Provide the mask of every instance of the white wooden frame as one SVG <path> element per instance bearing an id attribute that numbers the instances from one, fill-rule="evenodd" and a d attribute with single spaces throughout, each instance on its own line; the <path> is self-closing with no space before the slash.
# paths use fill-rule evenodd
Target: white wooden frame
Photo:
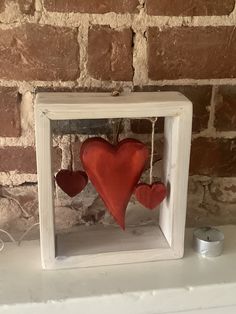
<path id="1" fill-rule="evenodd" d="M 158 92 L 154 93 L 133 93 L 117 97 L 113 97 L 106 93 L 39 93 L 36 97 L 35 105 L 37 161 L 38 175 L 39 204 L 42 266 L 47 269 L 96 266 L 151 261 L 163 259 L 175 259 L 183 257 L 188 177 L 191 138 L 192 116 L 192 103 L 180 93 L 172 92 Z M 51 132 L 51 120 L 95 119 L 106 118 L 144 118 L 147 117 L 165 117 L 164 183 L 170 187 L 168 198 L 164 201 L 160 207 L 159 227 L 142 229 L 143 237 L 134 235 L 139 233 L 122 232 L 117 228 L 117 233 L 113 230 L 110 234 L 115 242 L 115 248 L 113 244 L 96 245 L 94 251 L 84 247 L 81 253 L 62 256 L 56 256 L 56 246 L 54 224 L 53 180 L 51 160 L 52 137 Z M 94 238 L 100 238 L 107 237 L 108 230 L 90 230 L 95 234 Z M 77 239 L 67 241 L 65 245 L 69 246 L 74 240 L 78 243 L 89 237 L 86 230 L 85 236 L 78 234 Z"/>

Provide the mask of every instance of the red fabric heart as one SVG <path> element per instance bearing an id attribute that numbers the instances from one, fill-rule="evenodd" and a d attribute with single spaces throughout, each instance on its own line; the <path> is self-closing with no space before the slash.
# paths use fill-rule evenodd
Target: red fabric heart
<path id="1" fill-rule="evenodd" d="M 142 183 L 138 184 L 135 190 L 135 195 L 137 200 L 145 207 L 149 209 L 153 209 L 159 205 L 165 198 L 167 194 L 167 190 L 164 184 L 160 182 L 157 182 L 150 185 Z"/>
<path id="2" fill-rule="evenodd" d="M 74 172 L 69 170 L 60 170 L 57 174 L 55 178 L 58 185 L 65 193 L 71 197 L 73 197 L 80 193 L 85 187 L 86 186 L 88 182 L 88 178 L 86 173 L 82 171 L 78 171 Z"/>
<path id="3" fill-rule="evenodd" d="M 116 221 L 124 230 L 125 227 L 125 214 L 127 205 L 137 183 L 141 175 L 148 157 L 148 150 L 146 146 L 139 141 L 132 139 L 126 139 L 120 142 L 115 146 L 100 138 L 92 138 L 87 140 L 82 144 L 81 151 L 81 160 L 84 168 L 87 173 L 89 178 L 95 187 L 97 191 L 103 200 L 105 205 Z"/>

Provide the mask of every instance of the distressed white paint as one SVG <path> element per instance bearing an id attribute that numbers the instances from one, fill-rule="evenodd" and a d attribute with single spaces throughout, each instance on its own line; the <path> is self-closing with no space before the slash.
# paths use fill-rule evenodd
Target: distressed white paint
<path id="1" fill-rule="evenodd" d="M 236 226 L 226 226 L 221 228 L 225 235 L 225 249 L 221 257 L 206 259 L 196 254 L 191 248 L 192 230 L 187 230 L 186 235 L 185 255 L 184 259 L 127 265 L 66 270 L 42 271 L 40 265 L 40 250 L 38 241 L 25 241 L 21 247 L 8 243 L 0 256 L 0 313 L 7 314 L 43 314 L 62 314 L 66 313 L 75 314 L 80 313 L 95 314 L 99 313 L 108 314 L 118 314 L 122 313 L 135 314 L 169 314 L 173 313 L 198 314 L 219 314 L 223 313 L 232 314 L 236 313 L 236 274 L 235 270 L 236 260 Z"/>
<path id="2" fill-rule="evenodd" d="M 127 263 L 144 262 L 162 259 L 182 258 L 184 249 L 184 234 L 186 211 L 187 185 L 191 137 L 192 115 L 192 103 L 180 93 L 174 92 L 158 92 L 156 93 L 133 93 L 117 97 L 113 97 L 106 93 L 39 93 L 36 98 L 36 131 L 39 196 L 42 266 L 47 269 L 75 267 L 86 267 Z M 147 226 L 144 232 L 142 230 L 143 237 L 137 236 L 140 232 L 138 227 L 127 237 L 124 241 L 129 241 L 126 251 L 119 249 L 122 245 L 122 241 L 118 231 L 114 232 L 106 231 L 103 226 L 100 231 L 103 238 L 108 237 L 109 242 L 104 253 L 102 246 L 95 252 L 92 248 L 94 243 L 88 243 L 83 255 L 79 250 L 76 256 L 65 255 L 61 258 L 55 250 L 54 220 L 51 156 L 51 141 L 50 120 L 88 119 L 111 118 L 133 118 L 155 117 L 165 117 L 165 153 L 164 180 L 170 192 L 167 198 L 160 207 L 160 219 L 159 223 L 162 234 L 157 226 L 153 233 L 153 227 Z M 80 242 L 80 233 L 78 233 L 78 249 L 86 244 Z M 141 241 L 146 241 L 147 237 L 149 245 L 143 246 Z M 66 245 L 68 251 L 68 246 L 74 242 L 69 240 Z M 118 246 L 114 252 L 114 241 Z M 93 238 L 98 237 L 96 231 Z M 94 231 L 90 230 L 92 236 Z"/>

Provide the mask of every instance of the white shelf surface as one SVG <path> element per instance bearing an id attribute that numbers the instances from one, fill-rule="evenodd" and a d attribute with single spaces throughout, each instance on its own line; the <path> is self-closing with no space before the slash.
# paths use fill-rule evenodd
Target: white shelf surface
<path id="1" fill-rule="evenodd" d="M 221 227 L 225 234 L 225 248 L 222 257 L 207 259 L 196 254 L 191 248 L 192 230 L 187 230 L 185 257 L 181 260 L 175 260 L 115 266 L 66 270 L 60 270 L 46 271 L 41 269 L 39 241 L 28 241 L 23 243 L 21 247 L 11 244 L 7 244 L 4 250 L 0 254 L 0 313 L 13 314 L 19 313 L 26 314 L 82 313 L 91 314 L 118 314 L 122 313 L 133 314 L 146 314 L 189 313 L 194 314 L 203 313 L 207 314 L 236 313 L 236 226 Z"/>
<path id="2" fill-rule="evenodd" d="M 125 232 L 118 227 L 112 226 L 95 225 L 90 227 L 82 226 L 75 228 L 75 232 L 59 235 L 56 238 L 56 260 L 52 269 L 62 269 L 80 267 L 88 267 L 113 265 L 152 261 L 172 259 L 176 259 L 165 237 L 157 224 L 145 225 L 137 227 L 127 227 Z"/>
<path id="3" fill-rule="evenodd" d="M 161 231 L 157 225 L 152 224 L 135 227 L 127 227 L 125 231 L 116 226 L 110 226 L 96 225 L 88 227 L 84 226 L 75 229 L 76 232 L 73 232 L 65 234 L 61 234 L 57 236 L 57 256 L 69 256 L 92 255 L 102 253 L 106 253 L 124 251 L 143 250 L 153 250 L 157 248 L 165 249 L 169 249 L 169 245 Z"/>

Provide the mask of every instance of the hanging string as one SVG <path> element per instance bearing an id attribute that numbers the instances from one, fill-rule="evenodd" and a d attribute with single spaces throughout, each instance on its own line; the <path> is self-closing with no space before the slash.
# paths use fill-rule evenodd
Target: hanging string
<path id="1" fill-rule="evenodd" d="M 23 234 L 18 241 L 18 246 L 20 246 L 20 245 L 23 240 L 31 230 L 37 226 L 39 226 L 39 223 L 35 223 L 29 227 Z"/>
<path id="2" fill-rule="evenodd" d="M 115 139 L 115 140 L 116 145 L 119 141 L 120 129 L 121 129 L 122 119 L 120 119 L 119 118 L 116 132 Z"/>
<path id="3" fill-rule="evenodd" d="M 5 245 L 3 240 L 1 238 L 0 240 L 0 252 L 4 249 Z"/>
<path id="4" fill-rule="evenodd" d="M 151 150 L 150 167 L 150 180 L 149 178 L 150 185 L 152 184 L 153 176 L 153 166 L 154 150 L 154 146 L 155 142 L 154 144 L 155 130 L 155 125 L 157 121 L 158 118 L 157 117 L 155 118 L 150 118 L 150 120 L 152 124 L 152 129 L 151 146 Z"/>
<path id="5" fill-rule="evenodd" d="M 27 219 L 31 217 L 31 216 L 23 207 L 18 200 L 10 196 L 6 195 L 2 195 L 2 197 L 10 200 L 15 202 L 18 205 L 22 212 L 24 218 Z M 18 244 L 19 246 L 21 242 L 25 237 L 35 226 L 39 225 L 39 223 L 34 223 L 36 224 L 31 225 L 24 233 L 20 238 L 18 242 Z M 3 229 L 0 229 L 0 233 L 1 232 L 5 234 L 6 234 L 11 242 L 15 243 L 17 242 L 16 240 L 10 233 Z M 0 252 L 3 251 L 3 250 L 5 246 L 5 242 L 0 238 Z"/>
<path id="6" fill-rule="evenodd" d="M 0 229 L 0 233 L 1 232 L 7 235 L 11 242 L 16 242 L 16 241 L 12 235 L 8 232 L 2 229 Z M 4 241 L 0 238 L 0 252 L 4 249 L 5 245 Z"/>
<path id="7" fill-rule="evenodd" d="M 8 232 L 6 230 L 0 229 L 0 233 L 1 232 L 7 235 L 11 242 L 15 243 L 17 242 L 19 247 L 21 243 L 31 230 L 37 226 L 39 226 L 39 223 L 35 223 L 29 227 L 23 234 L 18 241 L 16 241 L 12 235 Z M 3 250 L 5 246 L 5 242 L 0 238 L 0 252 L 3 251 Z"/>
<path id="8" fill-rule="evenodd" d="M 150 165 L 150 169 L 149 180 L 151 186 L 153 179 L 153 166 L 154 154 L 155 136 L 155 126 L 158 119 L 157 117 L 152 117 L 154 118 L 144 118 L 142 119 L 148 120 L 152 123 L 152 127 L 151 144 L 151 148 Z M 117 144 L 119 140 L 119 135 L 120 129 L 122 122 L 123 119 L 119 119 L 118 122 L 118 126 L 119 127 L 115 128 L 115 122 L 116 121 L 112 120 L 113 128 L 113 144 Z M 136 120 L 135 119 L 139 120 L 141 118 L 132 118 L 132 119 Z"/>
<path id="9" fill-rule="evenodd" d="M 15 202 L 19 207 L 20 208 L 22 213 L 23 213 L 23 217 L 25 218 L 29 218 L 32 216 L 23 208 L 18 200 L 10 196 L 4 194 L 0 195 L 4 198 L 8 199 Z"/>
<path id="10" fill-rule="evenodd" d="M 118 119 L 112 119 L 110 122 L 110 123 L 112 127 L 112 141 L 113 145 L 117 145 L 117 144 L 119 141 L 120 131 L 123 120 L 122 118 Z"/>
<path id="11" fill-rule="evenodd" d="M 72 141 L 71 122 L 69 119 L 69 128 L 70 134 L 69 138 L 70 144 L 69 142 L 70 156 L 70 171 L 73 171 L 73 167 L 74 169 L 73 164 L 74 163 L 73 156 Z"/>

